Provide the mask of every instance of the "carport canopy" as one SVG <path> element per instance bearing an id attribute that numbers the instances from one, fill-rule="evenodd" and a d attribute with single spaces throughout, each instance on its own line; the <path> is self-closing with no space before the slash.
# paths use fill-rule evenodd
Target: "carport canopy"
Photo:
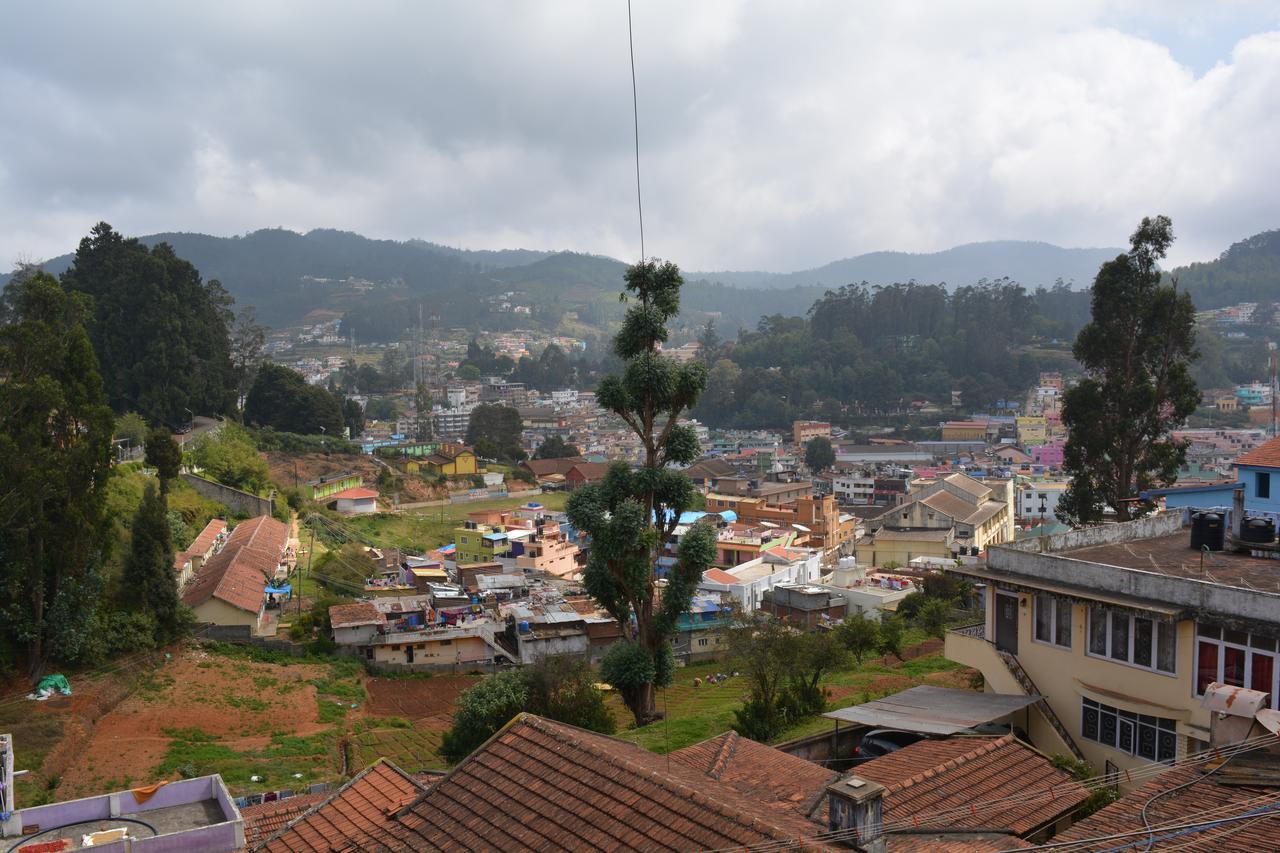
<path id="1" fill-rule="evenodd" d="M 852 724 L 931 734 L 949 735 L 965 731 L 979 725 L 993 722 L 1040 700 L 1039 695 L 1008 695 L 920 685 L 881 699 L 825 713 L 825 717 Z"/>

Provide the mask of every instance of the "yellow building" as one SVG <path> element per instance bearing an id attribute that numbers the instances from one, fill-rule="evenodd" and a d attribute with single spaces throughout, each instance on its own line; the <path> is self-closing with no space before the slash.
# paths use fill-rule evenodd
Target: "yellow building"
<path id="1" fill-rule="evenodd" d="M 868 523 L 869 532 L 854 546 L 858 561 L 873 566 L 883 566 L 891 562 L 903 565 L 920 556 L 950 558 L 958 554 L 979 553 L 990 545 L 1014 540 L 1014 482 L 1002 479 L 980 480 L 958 472 L 939 478 L 918 479 L 910 483 L 911 499 Z"/>
<path id="2" fill-rule="evenodd" d="M 952 571 L 984 585 L 985 621 L 981 624 L 947 633 L 946 657 L 982 671 L 988 690 L 1003 693 L 1038 693 L 1046 698 L 1047 710 L 1038 710 L 1029 721 L 1032 743 L 1045 752 L 1077 751 L 1100 773 L 1110 766 L 1123 770 L 1177 758 L 1205 747 L 1209 741 L 1210 713 L 1200 706 L 1205 689 L 1214 682 L 1262 690 L 1274 708 L 1280 699 L 1280 608 L 1271 561 L 1225 551 L 1213 554 L 1212 583 L 1207 583 L 1177 511 L 1136 521 L 1081 530 L 992 548 L 985 566 L 960 566 Z"/>
<path id="3" fill-rule="evenodd" d="M 1016 417 L 1016 425 L 1019 442 L 1024 448 L 1044 444 L 1049 441 L 1048 424 L 1046 417 Z"/>
<path id="4" fill-rule="evenodd" d="M 950 421 L 941 425 L 941 441 L 980 441 L 986 439 L 988 427 L 987 422 L 969 421 Z"/>
<path id="5" fill-rule="evenodd" d="M 456 562 L 460 565 L 464 564 L 492 562 L 497 557 L 507 555 L 511 549 L 510 539 L 505 531 L 499 527 L 468 521 L 453 531 L 456 548 Z"/>
<path id="6" fill-rule="evenodd" d="M 446 443 L 441 445 L 436 451 L 423 459 L 421 466 L 430 472 L 436 474 L 443 474 L 449 477 L 461 477 L 479 473 L 477 458 L 474 452 L 462 445 Z"/>

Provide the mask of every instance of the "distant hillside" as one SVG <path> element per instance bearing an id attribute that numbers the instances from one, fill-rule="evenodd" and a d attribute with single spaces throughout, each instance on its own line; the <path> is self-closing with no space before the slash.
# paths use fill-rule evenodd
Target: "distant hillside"
<path id="1" fill-rule="evenodd" d="M 835 261 L 814 269 L 788 273 L 774 273 L 747 271 L 695 272 L 688 276 L 740 287 L 763 288 L 787 288 L 801 286 L 832 288 L 849 283 L 866 282 L 873 285 L 886 285 L 913 280 L 925 283 L 945 283 L 952 287 L 970 284 L 982 279 L 993 280 L 1006 277 L 1023 284 L 1028 290 L 1052 286 L 1059 278 L 1080 290 L 1090 286 L 1101 264 L 1123 252 L 1116 248 L 1064 248 L 1041 242 L 1017 241 L 990 241 L 963 245 L 936 253 L 875 252 Z"/>
<path id="2" fill-rule="evenodd" d="M 1180 287 L 1190 293 L 1198 308 L 1203 309 L 1217 308 L 1243 302 L 1280 302 L 1280 230 L 1272 230 L 1258 234 L 1234 244 L 1213 261 L 1192 264 L 1172 271 Z"/>

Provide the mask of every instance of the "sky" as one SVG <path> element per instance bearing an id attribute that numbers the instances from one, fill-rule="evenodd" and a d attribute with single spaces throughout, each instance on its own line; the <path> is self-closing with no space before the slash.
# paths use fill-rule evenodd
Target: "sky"
<path id="1" fill-rule="evenodd" d="M 633 0 L 645 251 L 692 270 L 808 268 L 872 250 L 932 251 L 989 239 L 1031 239 L 1067 246 L 1120 246 L 1144 215 L 1169 214 L 1178 237 L 1169 261 L 1209 260 L 1240 239 L 1280 224 L 1280 2 L 1174 0 L 991 2 L 656 2 Z M 334 228 L 390 239 L 419 238 L 464 248 L 566 249 L 633 259 L 639 256 L 626 0 L 507 2 L 139 2 L 6 4 L 0 23 L 0 267 L 69 252 L 97 220 L 128 234 L 186 230 L 232 236 L 265 227 Z"/>

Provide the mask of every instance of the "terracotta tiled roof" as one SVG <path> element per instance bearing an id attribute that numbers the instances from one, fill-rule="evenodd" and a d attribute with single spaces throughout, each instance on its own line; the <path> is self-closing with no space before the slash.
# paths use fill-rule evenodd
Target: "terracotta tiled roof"
<path id="1" fill-rule="evenodd" d="M 566 474 L 567 479 L 575 470 L 578 476 L 585 482 L 595 482 L 603 479 L 611 467 L 611 463 L 583 462 L 577 462 Z"/>
<path id="2" fill-rule="evenodd" d="M 385 624 L 385 617 L 372 602 L 361 602 L 352 604 L 334 605 L 329 608 L 331 626 L 336 629 L 340 628 L 374 624 Z"/>
<path id="3" fill-rule="evenodd" d="M 854 774 L 886 786 L 884 813 L 886 823 L 910 819 L 923 827 L 934 825 L 957 828 L 1007 829 L 1020 836 L 1029 833 L 1080 806 L 1089 793 L 1066 773 L 1055 768 L 1045 756 L 1011 735 L 989 738 L 958 737 L 921 741 L 858 766 Z M 1031 789 L 1048 791 L 1052 788 L 1052 795 L 970 812 L 958 811 L 976 803 L 983 803 L 1023 794 Z"/>
<path id="4" fill-rule="evenodd" d="M 753 801 L 771 809 L 782 809 L 809 816 L 825 796 L 825 787 L 839 778 L 839 774 L 817 764 L 743 737 L 733 731 L 718 737 L 672 752 L 670 758 L 705 774 L 709 778 L 728 786 Z"/>
<path id="5" fill-rule="evenodd" d="M 1245 465 L 1280 468 L 1280 438 L 1274 438 L 1243 454 L 1235 460 L 1235 465 Z"/>
<path id="6" fill-rule="evenodd" d="M 255 849 L 276 853 L 295 853 L 299 851 L 367 850 L 383 848 L 395 840 L 390 830 L 394 824 L 396 812 L 419 797 L 425 788 L 391 762 L 383 759 L 366 768 L 330 796 L 290 822 L 286 827 L 268 838 Z"/>
<path id="7" fill-rule="evenodd" d="M 545 477 L 557 474 L 563 476 L 575 465 L 586 460 L 581 457 L 570 457 L 568 458 L 542 459 L 530 459 L 522 462 L 521 466 L 527 469 L 536 477 Z"/>
<path id="8" fill-rule="evenodd" d="M 188 606 L 197 607 L 213 596 L 239 609 L 255 613 L 261 608 L 264 587 L 273 576 L 288 541 L 288 527 L 270 516 L 261 516 L 240 523 L 235 527 L 223 548 L 203 565 L 183 595 L 183 600 Z"/>
<path id="9" fill-rule="evenodd" d="M 400 850 L 448 849 L 629 850 L 679 850 L 732 848 L 811 835 L 822 829 L 789 810 L 771 810 L 763 816 L 759 804 L 689 766 L 615 739 L 522 713 L 399 816 Z"/>
<path id="10" fill-rule="evenodd" d="M 211 549 L 218 535 L 228 527 L 226 521 L 222 519 L 211 519 L 186 549 L 186 552 L 192 555 L 204 555 Z"/>
<path id="11" fill-rule="evenodd" d="M 327 798 L 328 793 L 322 793 L 300 795 L 268 803 L 245 807 L 240 810 L 244 823 L 246 847 L 250 849 L 268 837 L 282 829 L 292 820 L 313 806 Z"/>
<path id="12" fill-rule="evenodd" d="M 352 487 L 329 496 L 328 501 L 343 499 L 360 499 L 377 498 L 380 494 L 375 490 L 359 487 Z"/>
<path id="13" fill-rule="evenodd" d="M 712 567 L 704 571 L 702 579 L 716 583 L 729 585 L 741 583 L 740 579 L 729 573 L 721 569 Z"/>
<path id="14" fill-rule="evenodd" d="M 996 833 L 933 832 L 891 834 L 886 838 L 888 853 L 995 853 L 1032 848 L 1031 844 L 1015 836 Z"/>
<path id="15" fill-rule="evenodd" d="M 1055 836 L 1054 841 L 1075 842 L 1122 833 L 1140 832 L 1145 828 L 1141 814 L 1144 805 L 1157 793 L 1168 792 L 1148 806 L 1147 815 L 1151 825 L 1157 827 L 1194 822 L 1196 816 L 1215 809 L 1219 810 L 1205 818 L 1226 817 L 1260 806 L 1259 797 L 1277 793 L 1274 788 L 1219 785 L 1212 775 L 1175 792 L 1174 788 L 1201 777 L 1203 768 L 1198 765 L 1174 769 L 1155 778 L 1117 801 Z M 1280 835 L 1280 812 L 1271 812 L 1254 820 L 1236 821 L 1186 836 L 1185 841 L 1198 840 L 1202 849 L 1222 853 L 1250 853 L 1276 849 L 1276 840 Z M 1118 842 L 1113 839 L 1071 847 L 1071 851 L 1097 851 L 1115 848 Z M 1170 839 L 1152 846 L 1156 850 L 1178 843 Z M 1139 837 L 1130 840 L 1145 840 Z"/>

